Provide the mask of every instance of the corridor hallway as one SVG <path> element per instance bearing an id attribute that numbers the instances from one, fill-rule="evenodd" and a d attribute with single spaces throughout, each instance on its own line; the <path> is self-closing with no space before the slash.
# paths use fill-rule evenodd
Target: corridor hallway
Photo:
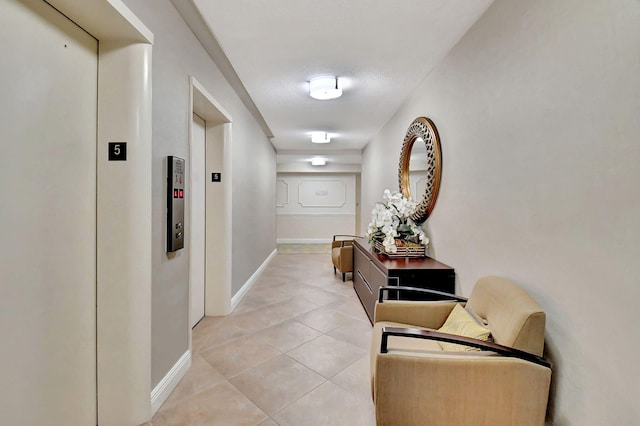
<path id="1" fill-rule="evenodd" d="M 330 254 L 298 254 L 278 253 L 232 314 L 226 317 L 205 317 L 193 330 L 193 366 L 147 426 L 184 425 L 235 425 L 260 426 L 355 425 L 371 426 L 375 424 L 369 381 L 369 352 L 371 326 L 352 286 L 352 281 L 342 282 L 339 274 L 334 275 Z"/>

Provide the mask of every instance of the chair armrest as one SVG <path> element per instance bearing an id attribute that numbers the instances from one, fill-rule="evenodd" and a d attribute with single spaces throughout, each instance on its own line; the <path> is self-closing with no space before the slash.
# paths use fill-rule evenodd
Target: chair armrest
<path id="1" fill-rule="evenodd" d="M 383 303 L 376 303 L 374 314 L 374 323 L 379 322 L 390 322 L 404 324 L 411 326 L 437 329 L 441 327 L 444 323 L 454 307 L 459 302 L 455 301 L 403 301 L 388 300 Z"/>
<path id="2" fill-rule="evenodd" d="M 394 336 L 441 341 L 475 347 L 483 350 L 495 352 L 503 356 L 517 358 L 526 361 L 551 369 L 551 364 L 545 359 L 534 354 L 491 342 L 482 341 L 477 339 L 445 333 L 435 331 L 412 328 L 384 327 L 383 326 L 380 353 L 388 353 L 388 336 Z"/>
<path id="3" fill-rule="evenodd" d="M 423 294 L 427 294 L 435 296 L 439 296 L 440 298 L 431 300 L 453 300 L 461 302 L 467 302 L 468 299 L 464 297 L 445 292 L 430 289 L 413 287 L 403 286 L 384 286 L 379 288 L 379 293 L 378 302 L 381 303 L 384 301 L 383 296 L 385 292 L 402 290 L 403 291 Z"/>

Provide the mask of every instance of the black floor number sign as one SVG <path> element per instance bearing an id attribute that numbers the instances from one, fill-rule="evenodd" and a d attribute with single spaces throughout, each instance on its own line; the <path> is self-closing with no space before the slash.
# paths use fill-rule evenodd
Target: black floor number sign
<path id="1" fill-rule="evenodd" d="M 108 142 L 108 161 L 127 161 L 127 142 Z"/>

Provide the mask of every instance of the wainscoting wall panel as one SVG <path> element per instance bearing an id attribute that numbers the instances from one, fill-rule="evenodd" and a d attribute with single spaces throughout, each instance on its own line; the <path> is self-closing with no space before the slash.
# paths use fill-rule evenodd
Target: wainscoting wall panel
<path id="1" fill-rule="evenodd" d="M 277 209 L 277 243 L 320 243 L 330 241 L 334 234 L 354 234 L 356 227 L 356 174 L 335 174 L 279 173 L 277 177 L 276 189 Z"/>
<path id="2" fill-rule="evenodd" d="M 276 179 L 276 203 L 277 207 L 285 207 L 289 203 L 288 190 L 288 184 L 282 179 Z"/>

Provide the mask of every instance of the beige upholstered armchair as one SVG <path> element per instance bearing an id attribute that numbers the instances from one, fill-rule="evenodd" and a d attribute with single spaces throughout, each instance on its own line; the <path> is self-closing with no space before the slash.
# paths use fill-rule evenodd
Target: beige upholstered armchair
<path id="1" fill-rule="evenodd" d="M 506 279 L 491 276 L 479 279 L 468 300 L 451 295 L 441 298 L 449 300 L 429 301 L 384 300 L 387 295 L 396 295 L 398 287 L 382 287 L 376 307 L 371 356 L 371 381 L 377 425 L 490 426 L 508 425 L 513 426 L 544 425 L 551 375 L 551 365 L 542 357 L 545 331 L 545 314 L 540 307 L 525 291 Z M 419 292 L 431 292 L 423 289 L 414 289 Z"/>
<path id="2" fill-rule="evenodd" d="M 342 235 L 338 234 L 333 236 L 331 252 L 332 261 L 334 266 L 334 275 L 338 270 L 342 275 L 342 281 L 344 282 L 346 277 L 346 273 L 353 272 L 353 238 L 360 238 L 359 236 L 351 235 Z"/>

